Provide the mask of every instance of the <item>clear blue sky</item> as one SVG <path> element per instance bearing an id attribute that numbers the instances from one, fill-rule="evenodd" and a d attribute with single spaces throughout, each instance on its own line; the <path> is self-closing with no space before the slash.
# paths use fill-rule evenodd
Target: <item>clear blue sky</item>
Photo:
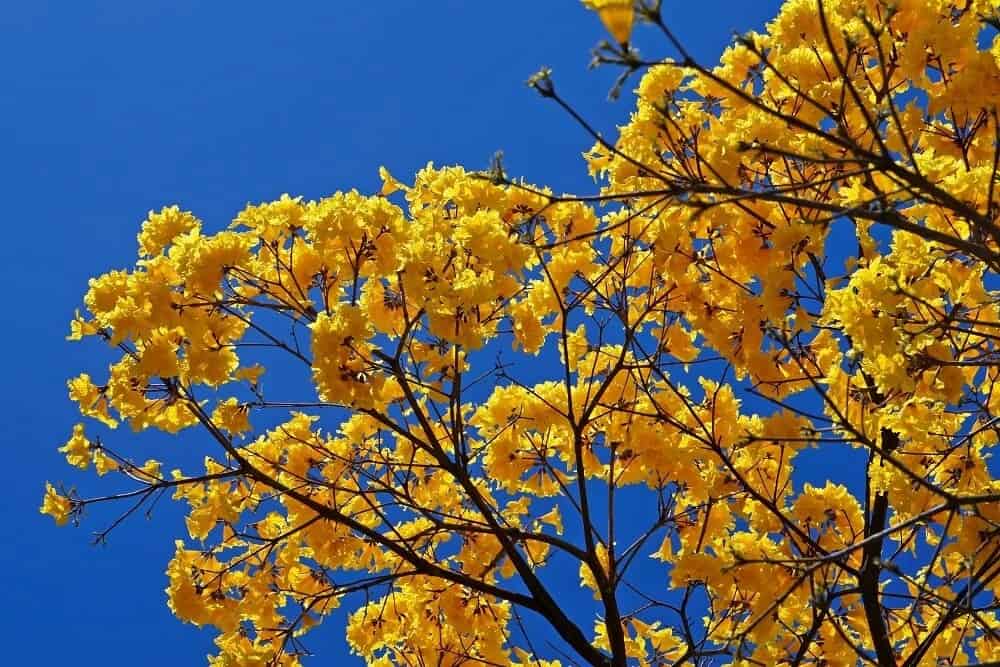
<path id="1" fill-rule="evenodd" d="M 211 634 L 175 621 L 165 606 L 163 569 L 183 528 L 180 514 L 163 505 L 148 522 L 140 516 L 114 533 L 107 547 L 90 547 L 90 534 L 109 518 L 93 512 L 84 527 L 59 529 L 37 512 L 44 481 L 60 479 L 89 490 L 110 489 L 70 470 L 56 451 L 78 418 L 66 395 L 65 378 L 105 363 L 98 348 L 63 341 L 89 276 L 134 262 L 138 225 L 149 209 L 176 202 L 200 215 L 209 229 L 221 229 L 246 202 L 271 199 L 285 192 L 314 198 L 342 189 L 376 190 L 379 164 L 405 180 L 428 160 L 484 168 L 495 150 L 504 149 L 508 171 L 564 191 L 592 188 L 579 155 L 592 144 L 562 113 L 527 89 L 522 82 L 542 64 L 553 67 L 560 91 L 606 133 L 626 119 L 630 101 L 606 102 L 613 72 L 587 72 L 590 47 L 605 36 L 598 21 L 574 0 L 323 2 L 63 1 L 7 2 L 0 21 L 0 166 L 7 240 L 0 248 L 0 270 L 7 295 L 0 316 L 5 343 L 3 478 L 0 626 L 8 638 L 3 661 L 51 665 L 197 665 L 212 648 Z M 776 11 L 777 0 L 668 2 L 665 14 L 698 57 L 712 62 L 734 30 L 758 28 Z M 321 656 L 309 664 L 361 664 L 346 654 L 341 627 L 331 621 L 308 644 Z M 639 37 L 648 55 L 666 54 L 664 43 Z M 116 445 L 129 452 L 128 433 L 116 433 Z"/>

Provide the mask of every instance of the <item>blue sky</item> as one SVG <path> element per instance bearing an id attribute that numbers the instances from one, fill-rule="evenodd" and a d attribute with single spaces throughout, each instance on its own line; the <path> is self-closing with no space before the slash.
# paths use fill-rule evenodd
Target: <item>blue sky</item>
<path id="1" fill-rule="evenodd" d="M 89 276 L 134 262 L 138 226 L 148 210 L 175 202 L 197 213 L 211 230 L 222 228 L 247 202 L 271 199 L 285 192 L 313 198 L 353 186 L 370 193 L 379 187 L 377 168 L 383 164 L 403 180 L 428 161 L 484 168 L 495 150 L 504 150 L 508 172 L 563 190 L 591 189 L 580 154 L 593 143 L 561 112 L 525 88 L 524 80 L 542 64 L 553 68 L 560 91 L 605 133 L 626 120 L 630 101 L 607 102 L 613 71 L 588 72 L 589 49 L 604 35 L 599 22 L 574 0 L 486 2 L 432 0 L 380 2 L 197 2 L 177 0 L 46 2 L 41 0 L 6 5 L 0 20 L 0 161 L 9 241 L 0 246 L 0 272 L 9 292 L 0 319 L 6 342 L 6 379 L 0 392 L 8 417 L 3 429 L 5 501 L 0 510 L 6 530 L 0 565 L 4 594 L 0 620 L 9 638 L 5 660 L 33 659 L 38 664 L 147 665 L 200 664 L 212 649 L 211 634 L 175 621 L 164 604 L 165 566 L 182 526 L 181 514 L 162 505 L 149 521 L 139 516 L 113 533 L 108 546 L 90 547 L 90 532 L 103 526 L 99 512 L 80 528 L 58 529 L 37 511 L 45 479 L 65 481 L 91 491 L 109 490 L 70 470 L 56 451 L 78 417 L 65 392 L 65 378 L 106 363 L 101 349 L 63 341 Z M 712 62 L 735 30 L 758 29 L 780 4 L 774 0 L 702 0 L 697 3 L 667 2 L 666 15 L 698 58 Z M 341 629 L 333 621 L 309 643 L 324 664 L 360 664 L 347 657 Z M 639 37 L 647 55 L 666 55 L 664 43 Z M 116 445 L 129 452 L 129 433 L 116 433 Z"/>

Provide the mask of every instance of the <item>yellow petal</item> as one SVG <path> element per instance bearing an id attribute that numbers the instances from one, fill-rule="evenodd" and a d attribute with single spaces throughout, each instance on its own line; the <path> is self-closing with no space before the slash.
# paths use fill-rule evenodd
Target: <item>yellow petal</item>
<path id="1" fill-rule="evenodd" d="M 558 507 L 552 507 L 554 508 L 547 513 L 539 517 L 538 521 L 543 524 L 550 524 L 560 535 L 563 531 L 563 527 L 561 515 Z"/>
<path id="2" fill-rule="evenodd" d="M 627 44 L 630 38 L 634 19 L 634 12 L 632 0 L 585 0 L 585 5 L 597 13 L 605 27 L 615 40 L 622 44 Z"/>
<path id="3" fill-rule="evenodd" d="M 383 182 L 383 185 L 378 195 L 385 197 L 399 190 L 403 190 L 407 189 L 405 185 L 393 177 L 385 167 L 381 166 L 379 169 L 379 174 Z"/>

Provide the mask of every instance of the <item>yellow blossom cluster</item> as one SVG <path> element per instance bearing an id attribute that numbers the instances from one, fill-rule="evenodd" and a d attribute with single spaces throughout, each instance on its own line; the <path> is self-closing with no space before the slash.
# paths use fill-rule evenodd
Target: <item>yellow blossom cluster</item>
<path id="1" fill-rule="evenodd" d="M 430 164 L 405 181 L 382 169 L 379 193 L 341 192 L 314 201 L 288 196 L 244 208 L 226 229 L 210 235 L 192 213 L 166 206 L 143 221 L 135 265 L 93 278 L 68 338 L 103 340 L 115 353 L 104 377 L 79 374 L 67 384 L 81 414 L 111 429 L 121 423 L 209 443 L 198 471 L 133 460 L 77 427 L 61 450 L 72 467 L 119 473 L 132 490 L 89 500 L 47 485 L 42 510 L 62 525 L 101 499 L 171 497 L 188 505 L 187 531 L 167 569 L 169 606 L 180 619 L 217 629 L 215 665 L 299 665 L 309 633 L 343 603 L 348 606 L 347 642 L 368 664 L 511 665 L 591 665 L 736 664 L 958 664 L 999 659 L 1000 487 L 990 455 L 998 442 L 1000 183 L 1000 3 L 995 0 L 788 0 L 764 32 L 740 36 L 712 68 L 693 60 L 655 2 L 589 1 L 618 44 L 602 44 L 598 60 L 639 72 L 634 111 L 613 142 L 600 136 L 584 157 L 601 190 L 591 197 L 562 194 L 506 177 L 499 164 L 487 174 Z M 635 24 L 660 31 L 671 56 L 647 62 L 628 45 Z M 568 572 L 592 609 L 562 600 Z M 568 107 L 545 72 L 531 84 Z"/>

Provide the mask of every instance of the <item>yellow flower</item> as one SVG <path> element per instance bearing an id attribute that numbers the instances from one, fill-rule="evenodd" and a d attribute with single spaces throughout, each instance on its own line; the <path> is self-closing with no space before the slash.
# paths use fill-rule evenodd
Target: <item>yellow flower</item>
<path id="1" fill-rule="evenodd" d="M 59 494 L 50 483 L 46 483 L 46 492 L 39 512 L 52 516 L 58 526 L 65 525 L 71 516 L 73 509 L 73 502 L 67 497 Z"/>
<path id="2" fill-rule="evenodd" d="M 240 435 L 252 430 L 248 418 L 249 406 L 242 404 L 235 398 L 229 398 L 217 405 L 212 415 L 212 421 L 216 426 L 232 435 Z"/>
<path id="3" fill-rule="evenodd" d="M 128 470 L 139 480 L 149 484 L 155 484 L 163 481 L 161 467 L 161 463 L 153 459 L 149 459 L 140 467 L 132 465 Z"/>
<path id="4" fill-rule="evenodd" d="M 690 362 L 697 358 L 700 353 L 700 349 L 693 344 L 696 334 L 685 330 L 678 321 L 668 327 L 666 334 L 663 340 L 663 345 L 664 349 L 677 359 L 684 362 Z"/>
<path id="5" fill-rule="evenodd" d="M 554 528 L 557 534 L 561 534 L 563 531 L 563 527 L 562 518 L 558 506 L 554 506 L 550 511 L 543 515 L 539 516 L 537 520 L 539 524 L 549 524 Z"/>
<path id="6" fill-rule="evenodd" d="M 389 171 L 383 166 L 379 166 L 379 174 L 383 184 L 378 194 L 383 197 L 385 197 L 397 191 L 407 189 L 406 186 L 393 177 Z"/>
<path id="7" fill-rule="evenodd" d="M 112 458 L 100 450 L 93 451 L 93 461 L 95 465 L 95 469 L 98 475 L 102 476 L 109 472 L 115 471 L 119 469 L 119 464 Z"/>
<path id="8" fill-rule="evenodd" d="M 83 373 L 76 377 L 71 379 L 67 383 L 70 399 L 78 403 L 81 414 L 97 419 L 111 428 L 115 428 L 118 422 L 108 415 L 108 403 L 100 388 L 94 385 L 88 373 Z"/>
<path id="9" fill-rule="evenodd" d="M 142 226 L 142 230 L 138 236 L 139 245 L 141 254 L 147 256 L 159 255 L 177 236 L 200 228 L 200 221 L 189 211 L 180 211 L 179 206 L 164 207 L 158 212 L 150 211 Z"/>
<path id="10" fill-rule="evenodd" d="M 85 337 L 96 334 L 99 329 L 94 322 L 83 318 L 77 310 L 70 324 L 71 330 L 70 334 L 65 339 L 72 341 L 80 340 Z"/>
<path id="11" fill-rule="evenodd" d="M 255 364 L 250 366 L 237 369 L 233 376 L 235 380 L 243 380 L 248 382 L 252 385 L 257 385 L 261 376 L 265 373 L 265 368 L 259 364 Z"/>
<path id="12" fill-rule="evenodd" d="M 632 0 L 583 0 L 585 6 L 589 9 L 595 11 L 609 33 L 621 44 L 627 44 L 630 38 L 634 19 L 634 10 Z"/>
<path id="13" fill-rule="evenodd" d="M 74 426 L 72 436 L 63 447 L 59 447 L 59 451 L 65 453 L 69 464 L 82 469 L 86 469 L 90 463 L 91 457 L 91 444 L 84 434 L 84 426 L 81 422 Z"/>

